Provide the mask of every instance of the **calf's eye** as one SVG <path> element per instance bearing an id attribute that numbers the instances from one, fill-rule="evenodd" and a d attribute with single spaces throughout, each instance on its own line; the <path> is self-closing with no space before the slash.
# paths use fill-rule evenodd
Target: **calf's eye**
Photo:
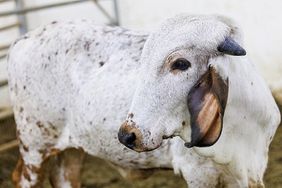
<path id="1" fill-rule="evenodd" d="M 191 67 L 191 63 L 186 59 L 184 58 L 180 58 L 176 60 L 175 60 L 172 65 L 171 68 L 173 70 L 179 70 L 183 71 L 189 69 L 187 68 Z"/>

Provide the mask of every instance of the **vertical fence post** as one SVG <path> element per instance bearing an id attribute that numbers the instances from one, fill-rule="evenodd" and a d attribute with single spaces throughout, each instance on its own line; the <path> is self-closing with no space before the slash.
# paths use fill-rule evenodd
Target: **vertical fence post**
<path id="1" fill-rule="evenodd" d="M 113 0 L 114 11 L 115 17 L 115 23 L 114 24 L 118 26 L 120 25 L 119 14 L 118 4 L 117 0 Z"/>
<path id="2" fill-rule="evenodd" d="M 19 26 L 20 35 L 22 35 L 26 33 L 28 31 L 27 26 L 27 22 L 25 13 L 21 13 L 23 14 L 19 14 L 17 15 L 19 22 L 20 25 Z M 24 0 L 15 0 L 16 10 L 18 11 L 23 9 L 24 7 Z"/>

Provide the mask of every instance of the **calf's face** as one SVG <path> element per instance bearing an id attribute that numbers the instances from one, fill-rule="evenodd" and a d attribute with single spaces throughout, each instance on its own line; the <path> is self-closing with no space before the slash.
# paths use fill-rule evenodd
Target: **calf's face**
<path id="1" fill-rule="evenodd" d="M 225 23 L 225 19 L 215 16 L 180 16 L 167 20 L 155 33 L 151 34 L 146 42 L 142 52 L 141 61 L 140 79 L 126 120 L 121 126 L 118 135 L 119 141 L 126 146 L 136 151 L 149 151 L 158 148 L 161 144 L 163 139 L 178 135 L 185 135 L 185 130 L 188 134 L 187 127 L 191 130 L 190 141 L 185 144 L 188 148 L 194 146 L 203 147 L 213 145 L 219 138 L 221 133 L 223 121 L 223 117 L 228 94 L 228 78 L 222 78 L 216 69 L 208 63 L 213 59 L 224 54 L 235 55 L 245 55 L 245 51 L 239 44 L 235 42 L 236 34 L 236 29 Z"/>

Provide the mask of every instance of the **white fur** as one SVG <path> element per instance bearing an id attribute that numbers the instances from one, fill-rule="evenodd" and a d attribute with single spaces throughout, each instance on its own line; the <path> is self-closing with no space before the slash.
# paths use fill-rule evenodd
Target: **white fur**
<path id="1" fill-rule="evenodd" d="M 280 121 L 279 111 L 268 88 L 252 63 L 245 57 L 234 57 L 218 54 L 216 47 L 226 36 L 230 35 L 241 44 L 241 37 L 237 26 L 230 20 L 217 16 L 193 16 L 182 15 L 166 20 L 159 29 L 151 34 L 134 32 L 117 27 L 97 26 L 91 21 L 77 21 L 66 23 L 55 23 L 37 29 L 18 40 L 10 50 L 8 67 L 10 91 L 21 141 L 30 148 L 28 152 L 20 149 L 26 164 L 39 165 L 42 161 L 40 151 L 55 148 L 63 150 L 69 147 L 81 147 L 89 154 L 103 158 L 125 168 L 173 168 L 175 172 L 181 173 L 190 187 L 215 187 L 221 179 L 229 187 L 248 187 L 249 181 L 262 185 L 263 176 L 267 163 L 267 155 L 270 142 Z M 189 113 L 187 109 L 186 98 L 190 88 L 207 69 L 208 64 L 214 66 L 221 76 L 229 79 L 229 95 L 224 118 L 223 132 L 217 143 L 211 147 L 189 149 L 184 147 L 184 141 L 190 141 Z M 144 136 L 144 145 L 154 149 L 161 144 L 159 148 L 150 152 L 138 153 L 128 149 L 117 141 L 117 133 L 121 124 L 126 118 L 128 111 L 134 114 L 134 120 Z M 193 64 L 187 71 L 173 75 L 168 69 L 160 70 L 169 55 L 185 57 Z M 165 136 L 180 135 L 183 140 L 178 137 L 167 140 L 161 140 Z M 183 121 L 187 122 L 185 126 L 181 126 Z"/>

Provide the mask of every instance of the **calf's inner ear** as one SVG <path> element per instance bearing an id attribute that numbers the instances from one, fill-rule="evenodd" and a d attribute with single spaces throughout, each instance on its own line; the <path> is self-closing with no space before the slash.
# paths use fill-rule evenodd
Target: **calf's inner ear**
<path id="1" fill-rule="evenodd" d="M 209 67 L 208 71 L 200 78 L 190 91 L 188 95 L 188 99 L 187 103 L 190 114 L 191 136 L 191 142 L 185 144 L 186 147 L 190 148 L 195 146 L 198 147 L 205 147 L 210 146 L 216 143 L 219 138 L 221 134 L 223 123 L 223 118 L 228 96 L 228 80 L 223 80 L 213 67 Z"/>

